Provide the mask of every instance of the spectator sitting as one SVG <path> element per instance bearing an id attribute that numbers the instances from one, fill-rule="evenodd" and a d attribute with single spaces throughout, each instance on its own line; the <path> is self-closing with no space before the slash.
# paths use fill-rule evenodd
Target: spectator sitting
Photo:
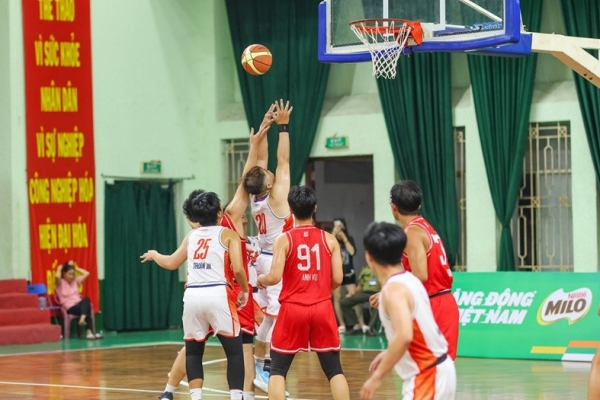
<path id="1" fill-rule="evenodd" d="M 333 221 L 333 229 L 328 231 L 336 237 L 340 248 L 343 265 L 343 280 L 341 285 L 333 291 L 333 298 L 334 308 L 338 324 L 338 332 L 342 334 L 346 334 L 346 326 L 344 320 L 342 311 L 340 307 L 340 302 L 342 295 L 342 290 L 346 293 L 353 292 L 356 286 L 356 276 L 353 264 L 353 257 L 356 251 L 354 239 L 348 232 L 345 219 L 336 217 Z M 364 322 L 360 305 L 355 308 L 361 326 L 363 326 Z"/>
<path id="2" fill-rule="evenodd" d="M 102 335 L 95 333 L 95 328 L 93 324 L 91 303 L 89 298 L 80 296 L 78 286 L 84 282 L 89 276 L 89 272 L 85 269 L 78 267 L 72 260 L 58 266 L 55 277 L 56 283 L 56 293 L 63 309 L 69 314 L 79 316 L 78 325 L 87 327 L 86 338 L 90 340 L 97 339 L 101 339 Z M 76 271 L 81 275 L 75 276 Z"/>
<path id="3" fill-rule="evenodd" d="M 355 312 L 354 307 L 369 301 L 369 297 L 381 290 L 381 286 L 370 267 L 365 266 L 360 273 L 357 286 L 353 291 L 348 293 L 345 298 L 340 301 L 340 305 L 346 323 L 350 326 L 354 326 L 354 328 L 346 333 L 348 335 L 354 335 L 364 333 L 373 336 L 376 334 L 374 328 L 378 321 L 378 316 L 377 312 L 371 312 L 371 316 L 369 326 L 360 326 Z"/>

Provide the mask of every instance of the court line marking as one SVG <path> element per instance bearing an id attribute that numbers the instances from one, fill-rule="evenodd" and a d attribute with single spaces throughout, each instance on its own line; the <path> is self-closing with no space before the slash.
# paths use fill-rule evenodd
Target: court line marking
<path id="1" fill-rule="evenodd" d="M 203 387 L 203 391 L 209 391 L 217 393 L 221 393 L 229 396 L 231 392 L 225 390 L 213 389 L 207 386 Z M 227 358 L 221 358 L 219 359 L 210 360 L 205 362 L 203 360 L 203 365 L 207 365 L 214 364 L 227 361 Z M 256 399 L 268 399 L 268 395 L 258 395 L 254 394 Z M 183 379 L 179 384 L 184 386 L 189 387 L 189 383 Z M 310 399 L 301 399 L 297 398 L 287 397 L 286 400 L 312 400 Z M 169 376 L 169 374 L 166 375 Z"/>
<path id="2" fill-rule="evenodd" d="M 184 346 L 184 342 L 163 341 L 159 342 L 155 342 L 135 343 L 129 344 L 109 345 L 100 347 L 96 347 L 80 349 L 61 349 L 41 351 L 13 353 L 0 354 L 0 357 L 46 354 L 70 352 L 91 351 L 110 349 L 132 348 L 139 347 L 143 347 L 167 345 L 177 345 Z M 372 352 L 375 351 L 380 352 L 386 350 L 382 348 L 378 349 L 364 348 L 346 348 L 342 347 L 341 350 L 346 351 Z M 206 343 L 207 346 L 216 347 L 222 345 L 218 343 Z"/>
<path id="3" fill-rule="evenodd" d="M 162 392 L 155 390 L 134 389 L 126 388 L 118 388 L 106 387 L 92 386 L 76 385 L 54 384 L 26 383 L 28 382 L 18 382 L 0 381 L 0 384 L 8 385 L 27 386 L 47 387 L 60 388 L 86 389 L 102 390 L 121 391 L 129 392 L 146 393 L 162 393 Z"/>
<path id="4" fill-rule="evenodd" d="M 106 387 L 92 386 L 76 385 L 54 384 L 42 384 L 36 383 L 16 382 L 0 381 L 0 384 L 8 385 L 25 386 L 47 387 L 58 388 L 85 389 L 102 390 L 126 392 L 145 393 L 163 393 L 160 391 L 152 390 L 121 388 Z M 202 392 L 206 391 L 213 392 L 215 396 L 229 397 L 231 392 L 222 390 L 209 388 L 210 387 L 204 387 Z M 267 399 L 268 396 L 258 395 L 254 398 Z M 314 400 L 312 399 L 290 398 L 288 400 Z M 182 394 L 186 394 L 183 392 L 176 392 Z"/>
<path id="5" fill-rule="evenodd" d="M 151 342 L 131 344 L 113 345 L 109 345 L 101 347 L 97 347 L 77 349 L 63 349 L 40 351 L 28 352 L 14 353 L 0 354 L 0 357 L 17 356 L 29 355 L 50 354 L 70 352 L 93 351 L 111 349 L 131 348 L 140 347 L 158 346 L 165 345 L 177 345 L 182 346 L 185 344 L 180 342 L 162 341 L 164 342 Z"/>
<path id="6" fill-rule="evenodd" d="M 61 349 L 45 351 L 0 354 L 0 357 L 20 356 L 46 354 L 71 352 L 90 351 L 142 347 L 173 345 L 183 345 L 186 343 L 169 341 L 137 343 L 119 345 L 110 345 L 99 347 L 80 349 Z M 62 387 L 95 389 L 100 390 L 100 389 L 120 391 L 127 391 L 145 393 L 163 393 L 158 391 L 135 389 L 100 387 L 77 386 L 44 384 L 10 382 L 0 381 L 0 384 L 27 385 L 45 387 Z M 371 352 L 375 351 L 380 352 L 385 349 L 351 348 L 343 348 L 342 346 L 341 350 L 348 351 Z M 221 391 L 216 389 L 212 389 L 204 386 L 203 390 L 215 392 L 215 395 L 224 396 L 229 396 L 229 392 Z M 220 362 L 226 361 L 226 357 L 222 359 L 210 360 L 202 363 L 208 365 Z M 205 345 L 213 347 L 222 346 L 217 342 L 215 343 L 209 342 Z M 288 400 L 314 400 L 312 399 L 306 399 L 289 397 Z M 257 395 L 254 398 L 267 399 L 269 396 Z M 187 386 L 187 382 L 182 381 L 182 383 Z"/>

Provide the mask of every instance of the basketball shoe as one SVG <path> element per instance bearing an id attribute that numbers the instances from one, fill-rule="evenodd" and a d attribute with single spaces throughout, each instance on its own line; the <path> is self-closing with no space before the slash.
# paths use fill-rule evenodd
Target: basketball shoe
<path id="1" fill-rule="evenodd" d="M 165 391 L 159 396 L 159 400 L 173 400 L 173 393 L 171 392 Z"/>

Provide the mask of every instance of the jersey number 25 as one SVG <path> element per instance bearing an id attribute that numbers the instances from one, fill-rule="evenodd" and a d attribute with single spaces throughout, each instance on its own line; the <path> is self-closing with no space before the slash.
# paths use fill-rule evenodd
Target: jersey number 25
<path id="1" fill-rule="evenodd" d="M 209 248 L 209 244 L 211 240 L 210 238 L 206 239 L 200 239 L 198 242 L 198 246 L 195 251 L 194 254 L 194 259 L 205 259 L 207 255 Z"/>

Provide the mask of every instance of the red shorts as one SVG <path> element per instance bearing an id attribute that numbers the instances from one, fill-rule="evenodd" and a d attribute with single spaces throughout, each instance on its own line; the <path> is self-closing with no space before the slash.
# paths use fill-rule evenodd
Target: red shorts
<path id="1" fill-rule="evenodd" d="M 456 358 L 459 328 L 459 310 L 455 299 L 451 292 L 431 297 L 430 302 L 435 321 L 446 339 L 448 343 L 448 354 L 454 361 Z"/>
<path id="2" fill-rule="evenodd" d="M 340 350 L 340 341 L 335 314 L 331 300 L 327 300 L 308 306 L 285 302 L 281 304 L 280 311 L 273 330 L 271 342 L 271 349 L 277 352 L 285 354 L 295 354 L 300 351 L 331 352 Z"/>
<path id="3" fill-rule="evenodd" d="M 245 307 L 240 310 L 238 310 L 238 314 L 241 330 L 244 333 L 255 337 L 255 328 L 254 309 L 253 304 L 254 306 L 253 294 L 251 285 L 249 285 L 249 296 L 248 301 Z M 233 286 L 233 291 L 237 300 L 237 296 L 241 291 L 241 287 L 235 283 Z"/>

